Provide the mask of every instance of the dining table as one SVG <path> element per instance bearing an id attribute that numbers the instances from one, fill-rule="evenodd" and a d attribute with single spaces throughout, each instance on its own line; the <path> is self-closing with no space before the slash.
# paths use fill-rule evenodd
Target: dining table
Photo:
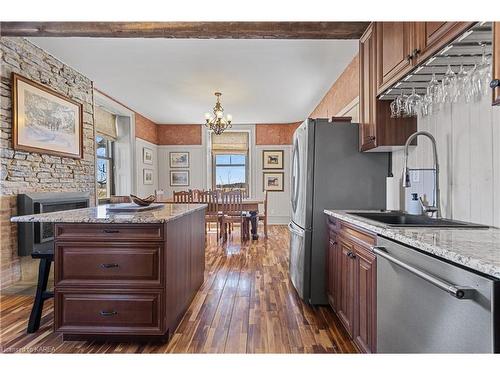
<path id="1" fill-rule="evenodd" d="M 242 201 L 242 207 L 243 211 L 259 211 L 259 205 L 263 205 L 264 204 L 264 200 L 263 199 L 251 198 L 243 198 Z M 175 203 L 174 199 L 172 196 L 168 197 L 162 197 L 160 196 L 156 198 L 156 202 L 161 203 Z M 188 203 L 205 203 L 194 199 L 193 200 L 193 201 Z M 222 204 L 222 200 L 218 203 Z"/>
<path id="2" fill-rule="evenodd" d="M 252 239 L 256 240 L 258 237 L 257 231 L 258 219 L 259 205 L 265 204 L 264 199 L 252 198 L 242 198 L 242 210 L 250 213 L 249 219 L 250 219 Z M 176 203 L 173 196 L 163 197 L 165 196 L 157 195 L 155 202 L 160 203 Z M 193 198 L 193 201 L 188 203 L 198 204 L 199 203 L 205 203 Z M 218 204 L 222 204 L 221 200 Z"/>

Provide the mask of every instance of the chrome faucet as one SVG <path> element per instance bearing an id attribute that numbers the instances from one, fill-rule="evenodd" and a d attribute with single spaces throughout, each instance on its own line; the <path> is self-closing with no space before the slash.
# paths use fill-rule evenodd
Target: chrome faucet
<path id="1" fill-rule="evenodd" d="M 404 161 L 403 178 L 403 187 L 411 187 L 410 176 L 410 168 L 408 168 L 408 156 L 409 146 L 413 139 L 420 135 L 426 136 L 431 140 L 433 149 L 434 166 L 433 169 L 435 172 L 435 182 L 434 186 L 435 194 L 434 203 L 432 206 L 423 204 L 422 199 L 420 199 L 423 209 L 426 214 L 430 214 L 431 216 L 435 213 L 436 218 L 441 218 L 440 200 L 439 177 L 439 167 L 437 151 L 436 141 L 432 134 L 428 132 L 424 131 L 418 131 L 409 136 L 405 144 L 404 149 L 405 157 Z"/>

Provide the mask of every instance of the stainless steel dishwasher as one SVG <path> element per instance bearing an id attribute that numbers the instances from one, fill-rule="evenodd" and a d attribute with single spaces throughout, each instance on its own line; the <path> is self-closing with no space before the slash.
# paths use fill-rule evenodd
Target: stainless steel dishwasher
<path id="1" fill-rule="evenodd" d="M 373 250 L 377 256 L 377 352 L 382 353 L 486 353 L 499 352 L 499 317 L 500 285 L 498 280 L 477 274 L 384 238 L 379 237 Z"/>

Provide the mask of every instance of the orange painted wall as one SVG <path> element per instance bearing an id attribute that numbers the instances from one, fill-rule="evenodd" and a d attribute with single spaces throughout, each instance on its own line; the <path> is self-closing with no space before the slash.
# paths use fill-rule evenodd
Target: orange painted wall
<path id="1" fill-rule="evenodd" d="M 295 122 L 297 123 L 277 124 L 257 124 L 255 129 L 256 139 L 256 145 L 288 145 L 292 144 L 293 134 L 296 128 L 300 126 L 301 122 Z"/>
<path id="2" fill-rule="evenodd" d="M 161 125 L 157 125 L 158 145 L 202 145 L 202 126 L 197 124 L 182 125 L 178 124 L 169 124 Z"/>
<path id="3" fill-rule="evenodd" d="M 135 133 L 136 137 L 152 143 L 154 144 L 158 144 L 158 134 L 157 130 L 158 126 L 153 122 L 147 118 L 139 114 L 140 113 L 135 113 Z"/>
<path id="4" fill-rule="evenodd" d="M 359 55 L 357 54 L 338 78 L 321 101 L 310 115 L 309 118 L 330 118 L 337 115 L 337 114 L 357 97 L 359 96 Z"/>

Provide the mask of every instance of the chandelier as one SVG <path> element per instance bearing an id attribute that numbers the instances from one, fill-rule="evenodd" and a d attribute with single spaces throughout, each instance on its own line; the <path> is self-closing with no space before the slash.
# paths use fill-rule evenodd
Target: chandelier
<path id="1" fill-rule="evenodd" d="M 231 123 L 232 119 L 232 115 L 228 114 L 224 117 L 224 109 L 220 102 L 220 98 L 222 94 L 219 92 L 215 92 L 214 94 L 217 98 L 216 104 L 213 109 L 213 114 L 209 113 L 205 113 L 205 119 L 206 121 L 205 126 L 213 131 L 216 135 L 220 135 L 227 129 L 232 127 Z"/>

